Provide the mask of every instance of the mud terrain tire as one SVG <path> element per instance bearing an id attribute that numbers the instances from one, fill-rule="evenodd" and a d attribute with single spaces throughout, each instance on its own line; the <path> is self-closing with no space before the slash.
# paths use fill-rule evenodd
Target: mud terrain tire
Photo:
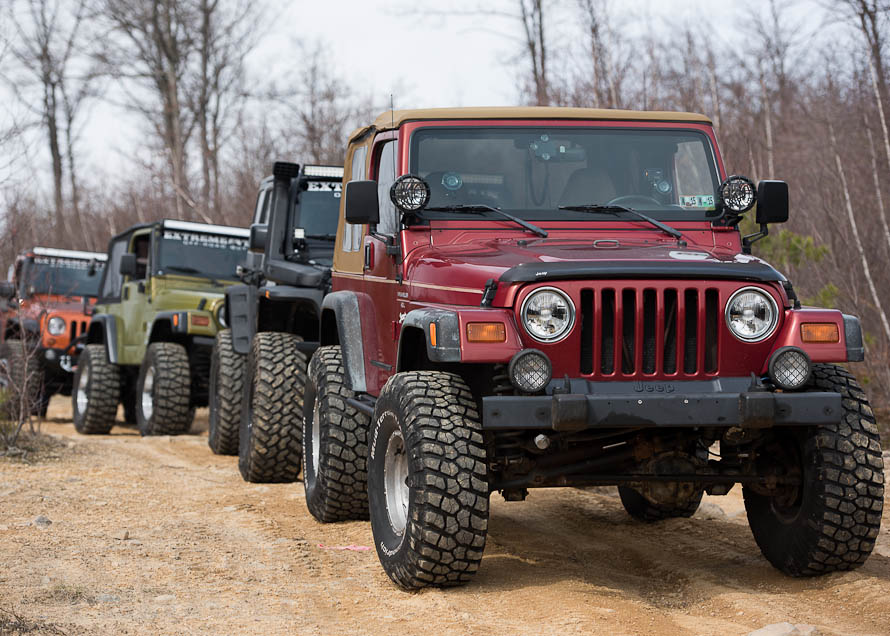
<path id="1" fill-rule="evenodd" d="M 139 431 L 142 436 L 165 435 L 176 435 L 186 433 L 191 426 L 194 412 L 190 405 L 190 371 L 188 354 L 184 346 L 175 343 L 157 342 L 149 345 L 139 372 L 136 388 L 137 407 L 136 412 Z"/>
<path id="2" fill-rule="evenodd" d="M 79 356 L 76 372 L 73 379 L 72 396 L 72 407 L 74 427 L 79 434 L 107 434 L 114 426 L 120 394 L 120 372 L 118 367 L 108 361 L 104 344 L 87 344 Z"/>
<path id="3" fill-rule="evenodd" d="M 27 411 L 22 415 L 26 418 L 30 415 L 41 415 L 41 410 L 44 405 L 43 372 L 39 354 L 34 344 L 17 339 L 6 341 L 6 355 L 7 375 L 9 382 L 8 388 L 11 396 L 9 403 L 9 413 L 12 421 L 19 421 L 21 408 Z"/>
<path id="4" fill-rule="evenodd" d="M 341 348 L 336 346 L 318 348 L 310 361 L 304 402 L 302 438 L 304 442 L 303 463 L 303 478 L 308 509 L 317 520 L 325 523 L 339 521 L 368 519 L 367 478 L 367 439 L 370 417 L 347 404 L 346 399 L 354 397 L 354 393 L 346 388 Z"/>
<path id="5" fill-rule="evenodd" d="M 296 481 L 301 468 L 303 397 L 307 364 L 305 354 L 296 349 L 301 337 L 289 333 L 263 332 L 255 335 L 245 368 L 245 396 L 243 400 L 239 439 L 239 469 L 244 480 L 255 483 L 283 483 Z"/>
<path id="6" fill-rule="evenodd" d="M 843 401 L 843 419 L 839 424 L 818 426 L 803 430 L 792 440 L 801 458 L 803 485 L 793 505 L 787 506 L 776 503 L 776 498 L 756 493 L 750 488 L 742 489 L 750 527 L 760 550 L 773 566 L 789 576 L 801 577 L 857 568 L 866 561 L 872 550 L 880 529 L 884 489 L 882 453 L 874 415 L 864 393 L 853 376 L 841 366 L 817 363 L 814 367 L 810 390 L 839 392 Z"/>
<path id="7" fill-rule="evenodd" d="M 371 525 L 379 559 L 388 576 L 399 586 L 406 589 L 464 584 L 471 580 L 480 564 L 486 540 L 489 512 L 489 492 L 486 455 L 476 402 L 465 382 L 457 375 L 444 372 L 419 371 L 394 374 L 387 382 L 376 403 L 370 436 L 368 484 Z"/>
<path id="8" fill-rule="evenodd" d="M 245 356 L 236 353 L 232 345 L 231 329 L 221 330 L 217 335 L 211 358 L 209 386 L 209 427 L 208 444 L 213 453 L 221 455 L 238 455 Z"/>
<path id="9" fill-rule="evenodd" d="M 697 510 L 701 502 L 703 491 L 698 491 L 696 495 L 684 505 L 675 507 L 656 504 L 651 502 L 636 490 L 629 487 L 619 486 L 618 489 L 621 502 L 628 514 L 636 520 L 648 523 L 656 522 L 672 518 L 687 518 L 692 516 Z"/>

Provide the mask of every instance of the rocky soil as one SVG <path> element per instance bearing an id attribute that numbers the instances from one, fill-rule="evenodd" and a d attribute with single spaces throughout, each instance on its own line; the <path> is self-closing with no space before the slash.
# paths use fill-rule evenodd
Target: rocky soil
<path id="1" fill-rule="evenodd" d="M 492 634 L 667 634 L 746 634 L 768 626 L 771 634 L 890 634 L 890 505 L 885 507 L 884 525 L 873 557 L 859 571 L 806 580 L 790 579 L 773 570 L 761 556 L 749 532 L 738 487 L 727 497 L 708 497 L 695 517 L 648 526 L 634 522 L 625 514 L 614 490 L 535 490 L 525 503 L 507 503 L 494 495 L 488 544 L 480 573 L 468 588 L 405 593 L 393 587 L 377 563 L 368 522 L 318 525 L 305 509 L 302 484 L 251 485 L 241 481 L 235 458 L 213 456 L 206 445 L 206 414 L 199 416 L 193 435 L 141 439 L 133 428 L 116 427 L 110 435 L 87 438 L 73 432 L 67 399 L 55 398 L 43 430 L 64 442 L 29 464 L 18 458 L 0 458 L 0 633 L 131 634 Z"/>

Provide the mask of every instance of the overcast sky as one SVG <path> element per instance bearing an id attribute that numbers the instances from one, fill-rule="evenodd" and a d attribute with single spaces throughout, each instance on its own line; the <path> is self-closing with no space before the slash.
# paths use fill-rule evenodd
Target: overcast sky
<path id="1" fill-rule="evenodd" d="M 266 5 L 282 12 L 268 16 L 269 29 L 247 62 L 256 73 L 283 81 L 300 65 L 297 41 L 319 41 L 329 48 L 331 69 L 363 95 L 372 95 L 376 104 L 387 105 L 392 92 L 396 108 L 435 106 L 514 105 L 519 99 L 518 72 L 515 60 L 521 44 L 508 36 L 511 25 L 487 18 L 448 16 L 450 2 L 438 0 L 293 0 L 279 4 L 268 0 Z M 732 25 L 758 2 L 703 0 L 642 0 L 631 3 L 613 1 L 612 5 L 622 28 L 638 28 L 647 20 L 651 28 L 664 30 L 666 37 L 671 37 L 670 24 L 685 23 L 716 27 L 715 37 L 722 42 L 730 38 Z M 140 141 L 143 131 L 138 119 L 122 109 L 99 101 L 92 105 L 78 150 L 83 172 L 105 174 L 129 164 L 129 155 L 146 152 Z M 552 46 L 568 46 L 577 34 L 576 25 L 556 22 L 547 25 Z M 34 161 L 48 164 L 48 158 L 37 140 L 31 144 Z M 108 86 L 108 95 L 114 95 L 114 86 Z M 576 0 L 563 0 L 564 4 L 573 4 Z M 430 18 L 429 11 L 441 14 Z"/>

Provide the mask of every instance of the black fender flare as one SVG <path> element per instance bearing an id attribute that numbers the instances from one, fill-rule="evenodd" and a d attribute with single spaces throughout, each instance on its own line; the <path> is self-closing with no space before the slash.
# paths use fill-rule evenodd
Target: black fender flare
<path id="1" fill-rule="evenodd" d="M 232 346 L 236 353 L 247 356 L 251 345 L 253 337 L 257 329 L 257 313 L 258 293 L 257 286 L 242 284 L 228 287 L 225 293 L 226 312 L 227 320 L 232 336 Z"/>
<path id="2" fill-rule="evenodd" d="M 10 332 L 15 331 L 21 334 L 29 334 L 39 337 L 40 333 L 40 321 L 32 318 L 24 318 L 14 317 L 7 321 L 5 328 L 4 340 L 7 339 Z"/>
<path id="3" fill-rule="evenodd" d="M 184 336 L 188 334 L 188 311 L 175 311 L 170 310 L 159 312 L 155 314 L 147 330 L 148 336 L 147 343 L 151 343 L 156 341 L 156 334 L 161 326 L 169 326 L 169 332 L 173 334 Z"/>
<path id="4" fill-rule="evenodd" d="M 322 302 L 322 336 L 321 345 L 336 343 L 325 337 L 325 333 L 336 333 L 341 347 L 346 377 L 347 388 L 355 392 L 367 392 L 367 381 L 365 371 L 365 341 L 363 337 L 359 295 L 351 291 L 338 291 L 327 294 Z M 372 339 L 368 342 L 369 350 L 375 350 L 376 333 L 367 335 Z M 373 314 L 369 314 L 369 318 L 373 319 Z"/>
<path id="5" fill-rule="evenodd" d="M 438 308 L 419 308 L 411 311 L 406 314 L 401 327 L 398 347 L 397 366 L 397 371 L 403 370 L 403 343 L 407 332 L 412 329 L 418 329 L 423 332 L 425 341 L 428 359 L 433 362 L 459 362 L 461 359 L 459 318 L 456 312 Z M 430 323 L 436 323 L 437 344 L 434 348 L 430 341 Z"/>
<path id="6" fill-rule="evenodd" d="M 116 317 L 110 314 L 95 314 L 91 319 L 86 340 L 87 344 L 104 344 L 108 361 L 112 364 L 118 364 L 118 336 L 117 321 Z"/>

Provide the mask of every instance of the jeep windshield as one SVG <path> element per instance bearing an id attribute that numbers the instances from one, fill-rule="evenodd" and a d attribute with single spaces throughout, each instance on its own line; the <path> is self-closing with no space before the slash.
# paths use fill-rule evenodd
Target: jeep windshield
<path id="1" fill-rule="evenodd" d="M 187 231 L 168 228 L 164 228 L 158 244 L 158 273 L 176 274 L 217 279 L 236 279 L 236 268 L 243 262 L 248 246 L 247 237 Z"/>
<path id="2" fill-rule="evenodd" d="M 709 137 L 699 130 L 683 129 L 568 127 L 506 127 L 423 127 L 412 135 L 410 150 L 410 171 L 428 181 L 431 193 L 427 208 L 440 208 L 423 212 L 424 218 L 458 218 L 447 207 L 481 205 L 495 207 L 526 220 L 566 220 L 615 219 L 606 206 L 633 208 L 661 220 L 710 220 L 719 214 L 716 204 L 719 178 Z M 599 215 L 590 207 L 604 206 Z"/>
<path id="3" fill-rule="evenodd" d="M 39 294 L 54 294 L 68 296 L 80 296 L 97 297 L 102 270 L 105 263 L 91 260 L 44 256 L 35 256 L 24 263 L 22 274 L 23 288 L 19 291 L 24 296 Z M 91 276 L 91 267 L 95 268 Z"/>
<path id="4" fill-rule="evenodd" d="M 339 217 L 339 212 L 342 182 L 309 181 L 306 185 L 306 190 L 300 193 L 299 206 L 296 211 L 297 216 L 294 220 L 294 227 L 303 229 L 307 238 L 314 238 L 326 240 L 333 240 L 336 234 Z"/>

